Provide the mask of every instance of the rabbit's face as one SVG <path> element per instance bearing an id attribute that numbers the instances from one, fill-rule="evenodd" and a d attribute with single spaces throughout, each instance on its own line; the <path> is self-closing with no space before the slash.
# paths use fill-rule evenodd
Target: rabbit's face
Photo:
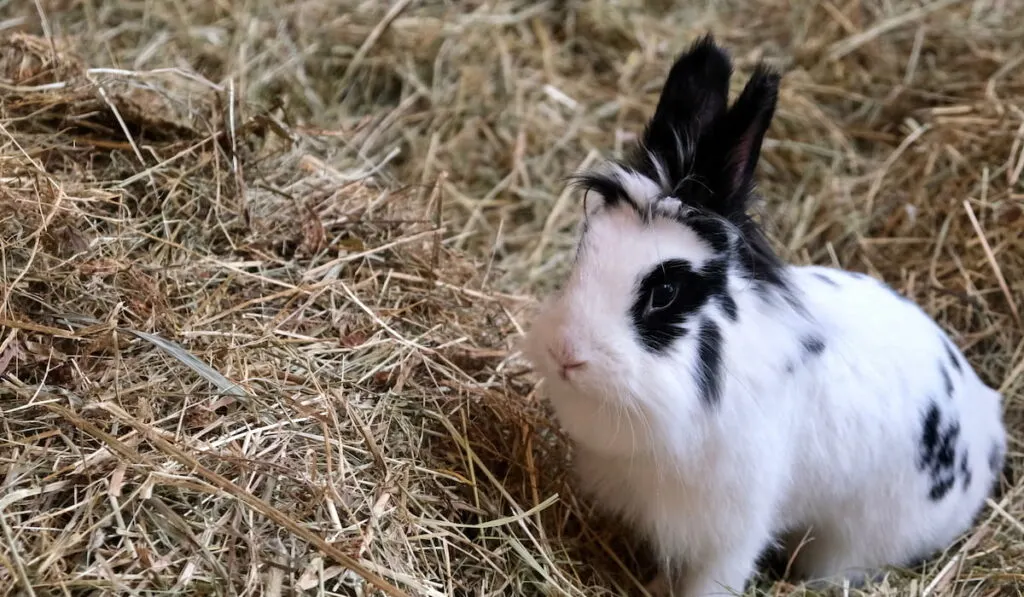
<path id="1" fill-rule="evenodd" d="M 645 374 L 635 370 L 651 365 L 650 360 L 670 356 L 677 341 L 692 331 L 694 314 L 716 295 L 728 301 L 725 286 L 727 225 L 712 216 L 698 214 L 675 198 L 661 196 L 656 185 L 642 176 L 619 170 L 617 178 L 624 182 L 615 197 L 589 195 L 587 213 L 572 269 L 561 291 L 551 298 L 534 323 L 539 344 L 531 352 L 546 376 L 591 392 L 620 392 L 614 380 Z"/>
<path id="2" fill-rule="evenodd" d="M 638 173 L 615 167 L 595 194 L 590 192 L 575 261 L 562 289 L 548 300 L 537 315 L 524 344 L 524 353 L 546 382 L 556 407 L 588 432 L 598 432 L 600 411 L 636 414 L 647 419 L 670 410 L 674 418 L 699 408 L 704 400 L 717 400 L 712 389 L 694 388 L 690 355 L 704 346 L 717 352 L 720 333 L 714 318 L 736 318 L 736 305 L 729 293 L 726 277 L 731 234 L 729 222 L 687 206 L 677 198 L 663 195 L 657 184 Z M 601 432 L 603 440 L 608 440 L 607 430 Z"/>

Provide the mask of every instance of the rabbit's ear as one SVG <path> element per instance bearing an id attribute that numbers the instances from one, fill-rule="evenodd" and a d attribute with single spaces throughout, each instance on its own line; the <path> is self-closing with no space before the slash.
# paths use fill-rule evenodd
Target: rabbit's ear
<path id="1" fill-rule="evenodd" d="M 712 160 L 719 161 L 720 176 L 715 189 L 718 200 L 727 203 L 715 207 L 729 215 L 745 211 L 753 189 L 756 168 L 764 138 L 773 118 L 777 103 L 780 75 L 763 64 L 757 67 L 738 98 L 721 121 L 713 136 L 707 139 L 709 147 L 701 147 L 700 151 Z"/>
<path id="2" fill-rule="evenodd" d="M 728 105 L 728 89 L 732 68 L 728 55 L 715 44 L 713 37 L 709 33 L 695 42 L 692 47 L 677 58 L 666 79 L 655 113 L 647 125 L 643 138 L 644 148 L 665 170 L 659 173 L 660 184 L 673 187 L 683 180 L 695 155 L 700 139 L 716 119 L 724 113 Z"/>

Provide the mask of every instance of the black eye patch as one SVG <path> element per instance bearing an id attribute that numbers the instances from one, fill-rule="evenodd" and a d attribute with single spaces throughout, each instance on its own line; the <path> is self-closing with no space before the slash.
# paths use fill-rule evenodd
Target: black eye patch
<path id="1" fill-rule="evenodd" d="M 735 303 L 728 295 L 726 289 L 726 263 L 722 260 L 712 260 L 700 271 L 694 271 L 690 263 L 684 260 L 675 259 L 665 261 L 652 268 L 641 280 L 630 311 L 631 320 L 640 342 L 648 350 L 655 353 L 663 352 L 676 340 L 686 335 L 688 331 L 684 325 L 692 315 L 713 298 L 717 297 L 730 320 L 736 318 Z"/>

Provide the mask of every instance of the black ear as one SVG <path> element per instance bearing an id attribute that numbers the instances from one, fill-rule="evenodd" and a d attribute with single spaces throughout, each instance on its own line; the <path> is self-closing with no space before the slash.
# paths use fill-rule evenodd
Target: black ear
<path id="1" fill-rule="evenodd" d="M 710 179 L 714 196 L 711 207 L 727 216 L 734 216 L 745 211 L 754 186 L 755 173 L 764 138 L 773 118 L 777 103 L 780 74 L 762 64 L 757 67 L 734 104 L 718 122 L 714 132 L 706 137 L 706 142 L 698 149 L 698 159 L 701 163 L 697 168 L 700 174 Z"/>
<path id="2" fill-rule="evenodd" d="M 724 113 L 728 104 L 728 89 L 732 68 L 728 55 L 715 44 L 712 35 L 708 34 L 695 42 L 690 49 L 679 56 L 668 74 L 655 112 L 648 124 L 643 136 L 644 149 L 654 155 L 667 170 L 668 182 L 674 186 L 685 177 L 687 165 L 693 158 L 700 139 L 716 119 Z"/>

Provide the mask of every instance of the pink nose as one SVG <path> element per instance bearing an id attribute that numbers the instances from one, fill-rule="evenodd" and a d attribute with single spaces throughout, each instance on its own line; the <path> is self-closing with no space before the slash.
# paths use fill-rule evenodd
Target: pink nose
<path id="1" fill-rule="evenodd" d="M 583 368 L 588 362 L 578 358 L 569 346 L 563 346 L 558 350 L 548 350 L 551 356 L 560 369 L 559 375 L 564 380 L 568 380 L 568 371 Z"/>

